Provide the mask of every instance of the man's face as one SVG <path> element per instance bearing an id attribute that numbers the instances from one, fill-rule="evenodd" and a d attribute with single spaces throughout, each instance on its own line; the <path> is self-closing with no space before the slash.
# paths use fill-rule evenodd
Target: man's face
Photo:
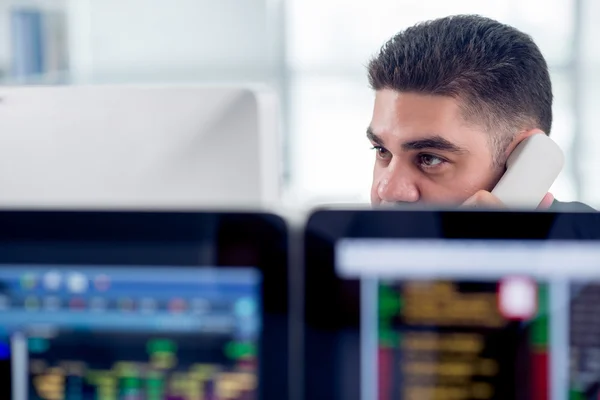
<path id="1" fill-rule="evenodd" d="M 375 148 L 376 153 L 371 194 L 372 205 L 406 202 L 419 202 L 455 205 L 460 204 L 479 190 L 491 190 L 504 171 L 493 164 L 493 154 L 489 140 L 489 133 L 473 124 L 468 124 L 462 116 L 457 100 L 450 97 L 405 93 L 385 89 L 376 92 L 373 116 L 367 135 Z"/>

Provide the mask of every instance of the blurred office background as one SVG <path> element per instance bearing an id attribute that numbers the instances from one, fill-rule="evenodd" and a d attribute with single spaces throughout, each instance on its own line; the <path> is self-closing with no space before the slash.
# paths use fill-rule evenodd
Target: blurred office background
<path id="1" fill-rule="evenodd" d="M 373 154 L 364 133 L 371 116 L 373 95 L 368 87 L 365 71 L 366 62 L 391 35 L 419 21 L 458 13 L 479 13 L 516 26 L 534 37 L 551 66 L 555 97 L 555 117 L 552 135 L 565 151 L 568 163 L 553 191 L 560 200 L 579 200 L 600 207 L 600 133 L 596 132 L 595 109 L 600 109 L 600 34 L 600 26 L 595 23 L 600 14 L 600 2 L 596 0 L 390 0 L 351 1 L 323 0 L 0 0 L 0 76 L 4 85 L 26 85 L 197 83 L 262 83 L 271 86 L 280 95 L 282 123 L 283 200 L 302 204 L 368 201 Z"/>

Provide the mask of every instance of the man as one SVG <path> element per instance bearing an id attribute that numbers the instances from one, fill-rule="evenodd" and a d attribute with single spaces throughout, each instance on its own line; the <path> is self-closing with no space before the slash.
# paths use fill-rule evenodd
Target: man
<path id="1" fill-rule="evenodd" d="M 451 16 L 416 25 L 398 34 L 388 41 L 368 66 L 369 82 L 376 93 L 373 115 L 367 135 L 376 153 L 371 196 L 372 205 L 417 202 L 496 207 L 503 206 L 490 192 L 503 174 L 507 157 L 521 141 L 536 133 L 550 134 L 552 119 L 552 89 L 547 64 L 539 49 L 530 37 L 511 27 L 481 16 Z M 559 207 L 587 211 L 592 209 L 580 203 L 559 203 L 548 193 L 538 208 Z"/>

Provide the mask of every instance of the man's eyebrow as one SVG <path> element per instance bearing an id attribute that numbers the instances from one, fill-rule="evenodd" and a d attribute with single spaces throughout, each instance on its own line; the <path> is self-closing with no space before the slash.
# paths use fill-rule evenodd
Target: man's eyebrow
<path id="1" fill-rule="evenodd" d="M 378 145 L 384 146 L 383 145 L 383 140 L 378 136 L 374 133 L 371 127 L 368 127 L 366 131 L 367 138 L 372 142 Z"/>
<path id="2" fill-rule="evenodd" d="M 425 150 L 428 149 L 443 151 L 460 154 L 469 152 L 467 150 L 457 145 L 438 135 L 432 135 L 432 136 L 403 143 L 401 148 L 405 151 Z M 368 127 L 366 131 L 367 138 L 372 142 L 380 146 L 384 146 L 383 140 L 378 135 L 374 133 L 371 127 Z"/>
<path id="3" fill-rule="evenodd" d="M 468 151 L 438 135 L 433 136 L 403 143 L 402 148 L 406 151 L 423 150 L 430 149 L 449 152 L 454 153 L 464 153 Z"/>

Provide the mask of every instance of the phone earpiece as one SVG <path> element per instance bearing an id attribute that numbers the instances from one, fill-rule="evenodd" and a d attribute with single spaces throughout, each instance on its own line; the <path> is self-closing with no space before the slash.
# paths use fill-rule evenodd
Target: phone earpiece
<path id="1" fill-rule="evenodd" d="M 502 203 L 509 207 L 520 208 L 536 208 L 543 199 L 560 173 L 564 164 L 564 154 L 558 145 L 544 133 L 539 133 L 524 139 L 513 151 L 509 156 L 506 165 L 506 171 L 492 192 Z"/>

